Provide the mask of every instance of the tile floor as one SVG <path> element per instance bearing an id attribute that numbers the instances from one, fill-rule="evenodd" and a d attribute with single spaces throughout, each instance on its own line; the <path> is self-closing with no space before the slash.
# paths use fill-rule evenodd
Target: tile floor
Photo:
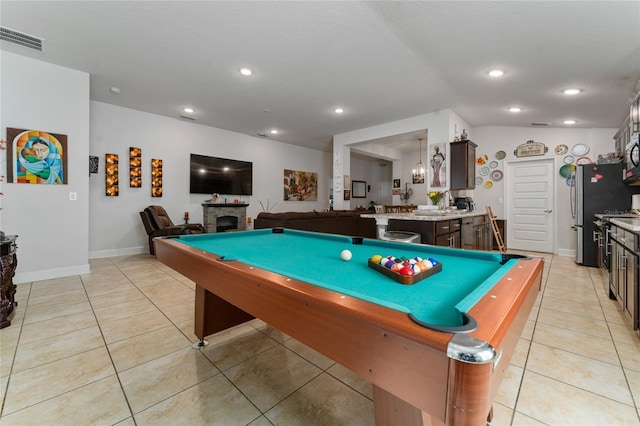
<path id="1" fill-rule="evenodd" d="M 91 274 L 17 285 L 18 310 L 12 325 L 0 331 L 0 395 L 2 402 L 1 425 L 22 425 L 373 425 L 372 386 L 339 365 L 258 320 L 210 337 L 209 346 L 202 350 L 192 349 L 194 283 L 145 254 L 91 261 Z M 492 425 L 640 425 L 640 338 L 633 333 L 613 301 L 608 300 L 603 289 L 603 277 L 598 269 L 576 266 L 572 258 L 546 255 L 543 287 L 494 405 L 495 416 Z"/>

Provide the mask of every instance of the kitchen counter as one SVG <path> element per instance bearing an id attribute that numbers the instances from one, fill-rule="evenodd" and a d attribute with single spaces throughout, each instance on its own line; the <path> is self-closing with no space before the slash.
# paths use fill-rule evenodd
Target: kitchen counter
<path id="1" fill-rule="evenodd" d="M 632 217 L 612 217 L 607 220 L 614 225 L 631 232 L 636 233 L 640 233 L 640 217 L 630 218 Z"/>
<path id="2" fill-rule="evenodd" d="M 452 211 L 442 214 L 430 214 L 411 212 L 407 213 L 403 213 L 361 214 L 360 216 L 364 218 L 375 218 L 378 225 L 386 225 L 389 219 L 405 220 L 426 221 L 434 222 L 437 221 L 442 221 L 460 218 L 473 217 L 485 215 L 488 213 L 480 211 L 470 211 L 472 212 L 467 211 L 463 212 Z"/>

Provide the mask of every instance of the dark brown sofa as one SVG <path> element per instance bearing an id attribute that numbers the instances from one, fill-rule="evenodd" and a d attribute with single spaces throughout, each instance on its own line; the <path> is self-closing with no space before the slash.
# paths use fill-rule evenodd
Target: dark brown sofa
<path id="1" fill-rule="evenodd" d="M 376 238 L 376 224 L 375 219 L 369 218 L 361 218 L 359 212 L 351 211 L 325 211 L 321 212 L 291 212 L 275 213 L 261 212 L 256 218 L 254 224 L 254 229 L 281 227 L 300 230 L 354 236 L 369 238 Z"/>

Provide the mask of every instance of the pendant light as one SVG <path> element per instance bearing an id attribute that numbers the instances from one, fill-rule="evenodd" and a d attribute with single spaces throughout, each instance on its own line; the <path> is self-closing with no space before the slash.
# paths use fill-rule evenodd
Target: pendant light
<path id="1" fill-rule="evenodd" d="M 425 168 L 421 160 L 421 146 L 422 138 L 419 138 L 419 160 L 415 168 L 412 173 L 416 176 L 416 174 L 421 175 L 425 173 Z"/>

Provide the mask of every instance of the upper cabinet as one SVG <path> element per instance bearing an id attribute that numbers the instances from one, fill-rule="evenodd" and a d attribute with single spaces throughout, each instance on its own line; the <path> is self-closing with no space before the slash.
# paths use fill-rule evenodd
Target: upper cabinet
<path id="1" fill-rule="evenodd" d="M 450 157 L 451 183 L 450 190 L 469 189 L 475 189 L 475 169 L 476 165 L 475 160 L 477 144 L 469 140 L 450 142 Z"/>

